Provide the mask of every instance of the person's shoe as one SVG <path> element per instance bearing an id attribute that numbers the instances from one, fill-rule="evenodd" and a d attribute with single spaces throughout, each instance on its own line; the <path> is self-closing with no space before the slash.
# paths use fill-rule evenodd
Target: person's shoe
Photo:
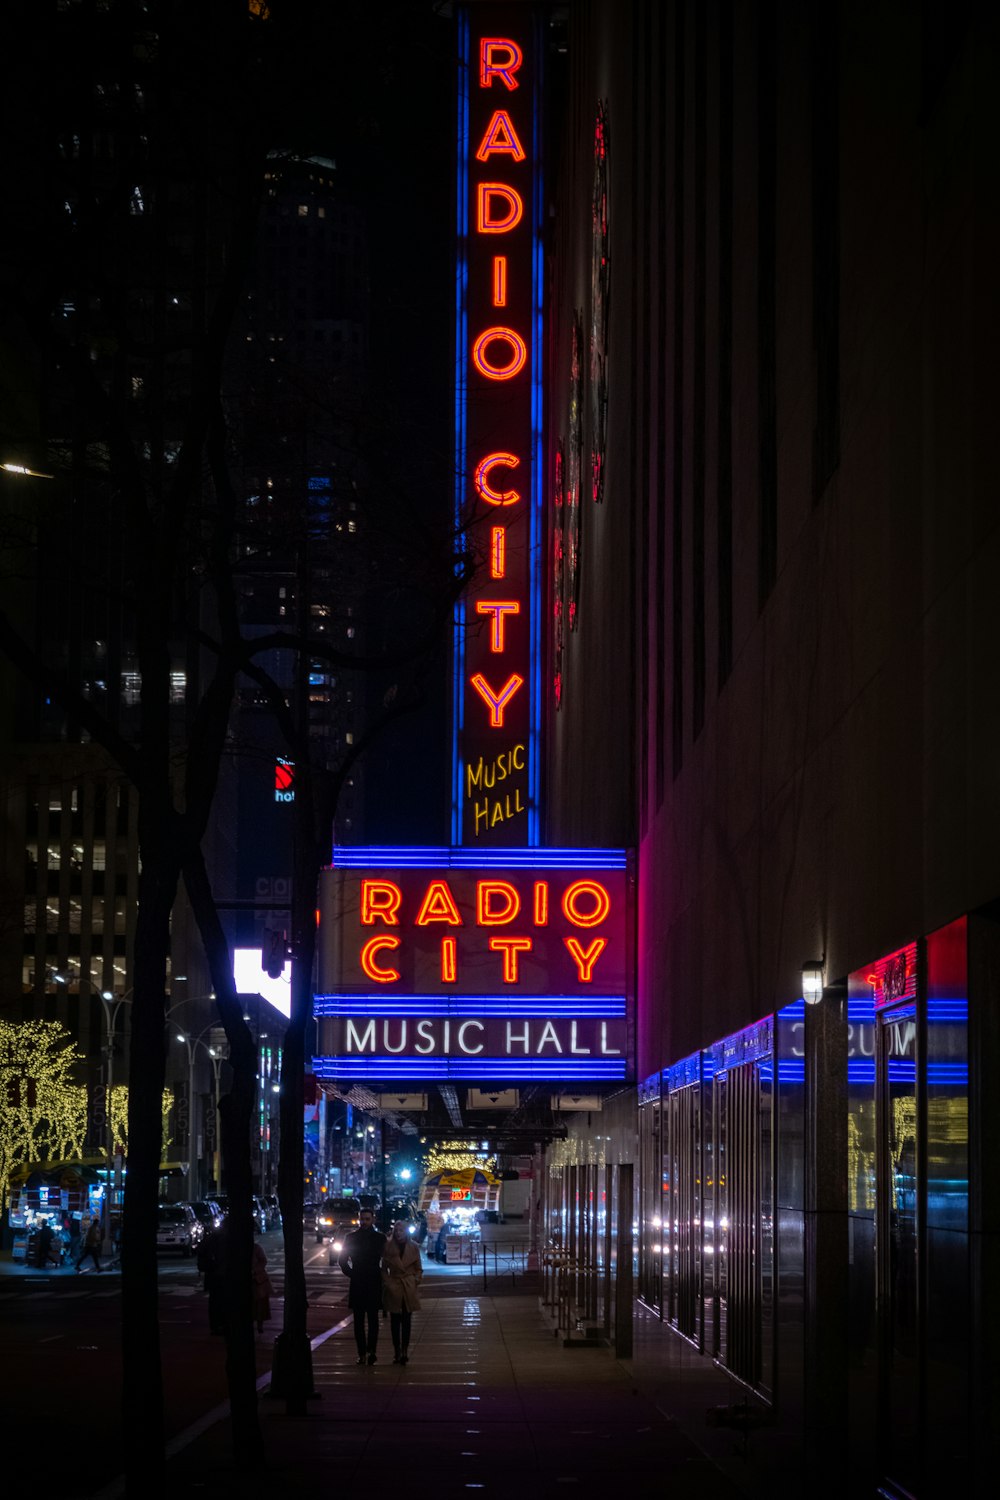
<path id="1" fill-rule="evenodd" d="M 395 1351 L 392 1363 L 397 1365 L 401 1363 L 402 1357 L 399 1351 Z"/>
<path id="2" fill-rule="evenodd" d="M 370 1366 L 377 1364 L 377 1357 L 375 1353 L 369 1353 L 367 1357 L 367 1364 Z"/>
<path id="3" fill-rule="evenodd" d="M 404 1352 L 400 1355 L 399 1360 L 400 1364 L 405 1365 L 408 1363 L 408 1354 Z"/>
<path id="4" fill-rule="evenodd" d="M 366 1357 L 362 1354 L 357 1357 L 356 1361 L 356 1365 L 361 1366 L 366 1365 Z"/>

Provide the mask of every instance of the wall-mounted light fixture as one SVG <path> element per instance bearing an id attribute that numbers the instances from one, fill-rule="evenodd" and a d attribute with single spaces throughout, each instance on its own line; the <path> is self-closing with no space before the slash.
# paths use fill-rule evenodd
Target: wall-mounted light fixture
<path id="1" fill-rule="evenodd" d="M 824 961 L 805 961 L 802 966 L 802 998 L 806 1004 L 817 1004 L 822 1000 L 824 989 Z"/>

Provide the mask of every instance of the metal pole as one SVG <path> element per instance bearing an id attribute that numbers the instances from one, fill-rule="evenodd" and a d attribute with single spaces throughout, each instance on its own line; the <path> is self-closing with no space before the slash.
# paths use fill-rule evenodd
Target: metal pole
<path id="1" fill-rule="evenodd" d="M 112 1254 L 112 1233 L 111 1214 L 113 1187 L 113 1157 L 114 1147 L 112 1114 L 114 1015 L 110 1005 L 101 995 L 106 1024 L 107 1053 L 105 1115 L 106 1157 L 106 1179 L 102 1251 L 107 1258 Z"/>
<path id="2" fill-rule="evenodd" d="M 191 1188 L 194 1182 L 195 1140 L 194 1136 L 195 1124 L 194 1091 L 195 1053 L 195 1047 L 188 1037 L 186 1041 L 189 1057 L 188 1131 L 188 1198 L 191 1202 L 196 1196 Z"/>

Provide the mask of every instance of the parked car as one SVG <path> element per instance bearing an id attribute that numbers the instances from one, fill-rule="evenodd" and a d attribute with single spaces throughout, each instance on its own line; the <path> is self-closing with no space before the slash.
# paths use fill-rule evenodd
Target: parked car
<path id="1" fill-rule="evenodd" d="M 343 1247 L 346 1235 L 359 1226 L 362 1204 L 359 1197 L 334 1197 L 324 1201 L 317 1211 L 315 1223 L 317 1243 L 327 1242 L 329 1246 L 328 1262 L 331 1266 L 335 1264 Z"/>
<path id="2" fill-rule="evenodd" d="M 205 1232 L 189 1203 L 175 1203 L 158 1205 L 157 1251 L 175 1250 L 181 1255 L 193 1255 Z"/>
<path id="3" fill-rule="evenodd" d="M 217 1193 L 213 1195 L 213 1200 L 218 1206 L 222 1214 L 223 1218 L 229 1213 L 229 1200 L 227 1194 Z"/>
<path id="4" fill-rule="evenodd" d="M 224 1217 L 218 1205 L 211 1200 L 193 1201 L 190 1205 L 203 1230 L 203 1234 L 207 1234 L 220 1227 Z"/>

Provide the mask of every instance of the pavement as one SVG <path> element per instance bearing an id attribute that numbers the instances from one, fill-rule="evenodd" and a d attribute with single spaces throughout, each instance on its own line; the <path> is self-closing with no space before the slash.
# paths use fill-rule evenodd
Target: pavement
<path id="1" fill-rule="evenodd" d="M 383 1323 L 376 1366 L 357 1367 L 352 1322 L 344 1315 L 314 1344 L 313 1365 L 317 1397 L 304 1418 L 288 1418 L 282 1402 L 262 1397 L 260 1407 L 268 1465 L 259 1482 L 278 1496 L 316 1491 L 361 1493 L 374 1486 L 429 1494 L 436 1500 L 501 1496 L 532 1500 L 557 1493 L 606 1498 L 626 1483 L 632 1494 L 652 1494 L 668 1487 L 704 1500 L 735 1500 L 741 1493 L 678 1428 L 636 1379 L 629 1363 L 617 1361 L 607 1348 L 565 1347 L 540 1310 L 537 1294 L 504 1284 L 487 1294 L 463 1268 L 432 1266 L 424 1277 L 421 1312 L 414 1315 L 409 1364 L 394 1366 L 387 1322 Z M 168 1464 L 168 1493 L 245 1497 L 247 1480 L 234 1472 L 227 1421 L 220 1419 L 175 1450 Z"/>
<path id="2" fill-rule="evenodd" d="M 499 1252 L 472 1266 L 443 1266 L 425 1260 L 421 1311 L 414 1316 L 409 1364 L 393 1365 L 388 1322 L 382 1321 L 377 1365 L 359 1368 L 340 1272 L 327 1270 L 325 1250 L 312 1252 L 309 1325 L 317 1396 L 303 1418 L 293 1418 L 268 1394 L 274 1340 L 280 1328 L 280 1297 L 273 1302 L 273 1320 L 258 1343 L 259 1400 L 266 1464 L 250 1483 L 274 1496 L 392 1486 L 429 1493 L 436 1500 L 490 1496 L 534 1500 L 560 1493 L 604 1499 L 626 1484 L 633 1495 L 672 1493 L 707 1500 L 738 1500 L 751 1492 L 744 1483 L 746 1436 L 705 1429 L 705 1409 L 732 1394 L 723 1375 L 687 1359 L 685 1342 L 670 1338 L 657 1320 L 637 1310 L 634 1358 L 620 1361 L 608 1347 L 565 1346 L 539 1303 L 537 1281 L 518 1254 Z M 200 1369 L 222 1351 L 210 1348 L 197 1288 L 182 1284 L 191 1273 L 179 1266 L 161 1289 L 165 1362 L 178 1378 L 167 1381 L 167 1494 L 246 1498 L 249 1476 L 235 1470 L 223 1379 L 196 1384 Z M 88 1272 L 70 1292 L 84 1300 L 60 1304 L 85 1316 L 92 1305 L 107 1320 L 118 1304 L 119 1274 Z M 38 1290 L 23 1288 L 33 1306 L 45 1307 L 74 1269 L 40 1274 L 8 1261 L 0 1275 L 38 1278 Z M 113 1469 L 87 1495 L 118 1500 L 125 1486 Z M 75 1341 L 62 1358 L 97 1358 L 75 1352 Z"/>

